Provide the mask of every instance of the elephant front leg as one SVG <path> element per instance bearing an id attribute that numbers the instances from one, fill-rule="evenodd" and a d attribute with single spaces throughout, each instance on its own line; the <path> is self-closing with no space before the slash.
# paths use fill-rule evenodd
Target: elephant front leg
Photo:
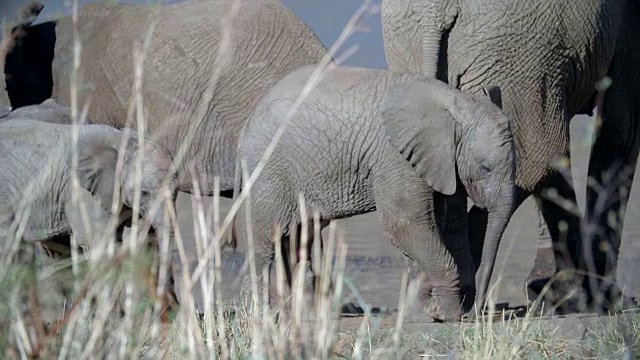
<path id="1" fill-rule="evenodd" d="M 468 306 L 463 306 L 463 298 L 475 299 L 475 287 L 471 281 L 471 289 L 461 289 L 461 279 L 472 277 L 473 267 L 469 251 L 459 253 L 463 258 L 454 258 L 452 247 L 466 244 L 466 240 L 459 244 L 455 244 L 456 240 L 443 235 L 436 219 L 435 211 L 440 210 L 434 207 L 434 194 L 425 183 L 412 172 L 399 174 L 391 172 L 382 172 L 374 177 L 374 196 L 381 228 L 391 242 L 419 265 L 432 287 L 432 297 L 428 309 L 429 315 L 439 321 L 459 321 L 464 313 L 470 310 L 470 302 L 465 302 Z"/>
<path id="2" fill-rule="evenodd" d="M 260 190 L 260 182 L 257 182 L 251 191 L 252 196 L 247 198 L 245 202 L 239 209 L 234 221 L 235 230 L 239 244 L 245 249 L 245 270 L 241 275 L 241 291 L 249 295 L 250 306 L 258 306 L 253 310 L 260 311 L 263 307 L 261 302 L 269 288 L 270 273 L 272 262 L 275 256 L 274 238 L 280 234 L 274 231 L 276 227 L 272 215 L 280 211 L 276 211 L 277 206 L 273 206 L 263 197 L 253 197 L 254 193 L 265 193 Z M 268 292 L 266 297 L 270 298 Z"/>
<path id="3" fill-rule="evenodd" d="M 56 319 L 52 314 L 47 314 L 47 306 L 40 301 L 43 299 L 39 284 L 37 280 L 38 266 L 38 260 L 43 260 L 36 250 L 36 244 L 23 244 L 17 254 L 18 259 L 21 264 L 26 264 L 23 274 L 14 285 L 16 290 L 19 289 L 19 307 L 20 317 L 24 320 L 24 324 L 28 333 L 28 342 L 30 342 L 30 353 L 26 354 L 31 358 L 39 358 L 39 353 L 46 340 L 47 330 L 46 321 Z M 50 300 L 52 294 L 46 294 L 48 300 Z"/>
<path id="4" fill-rule="evenodd" d="M 149 279 L 149 288 L 151 291 L 151 298 L 159 297 L 161 320 L 166 323 L 170 312 L 176 312 L 180 304 L 177 296 L 175 287 L 174 266 L 172 259 L 173 246 L 169 246 L 166 262 L 166 279 L 164 279 L 163 290 L 159 295 L 157 290 L 161 284 L 163 276 L 161 276 L 162 266 L 160 238 L 155 232 L 147 235 L 146 247 L 150 254 L 153 254 L 152 275 Z"/>

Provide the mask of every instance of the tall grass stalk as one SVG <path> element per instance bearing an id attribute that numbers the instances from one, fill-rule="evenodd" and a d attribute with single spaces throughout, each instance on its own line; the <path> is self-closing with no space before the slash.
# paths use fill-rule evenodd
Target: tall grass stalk
<path id="1" fill-rule="evenodd" d="M 93 244 L 88 253 L 79 252 L 78 246 L 88 240 L 73 238 L 72 255 L 66 266 L 45 265 L 36 283 L 14 270 L 14 261 L 20 250 L 20 239 L 30 212 L 28 193 L 2 247 L 0 283 L 8 284 L 7 314 L 0 322 L 8 322 L 4 353 L 9 358 L 36 356 L 61 359 L 84 358 L 223 358 L 292 358 L 328 359 L 334 357 L 335 345 L 341 337 L 339 317 L 344 285 L 349 279 L 345 271 L 348 246 L 334 221 L 329 223 L 323 250 L 319 215 L 309 213 L 303 194 L 299 194 L 298 202 L 302 221 L 299 240 L 294 230 L 290 241 L 301 244 L 301 253 L 282 254 L 280 231 L 275 233 L 275 294 L 273 304 L 269 301 L 270 284 L 263 284 L 264 293 L 258 293 L 258 272 L 264 281 L 270 277 L 254 263 L 255 240 L 251 231 L 251 189 L 295 112 L 325 74 L 356 51 L 356 47 L 348 48 L 338 58 L 337 53 L 357 28 L 358 21 L 372 6 L 372 1 L 364 1 L 331 48 L 284 119 L 256 168 L 251 173 L 242 165 L 243 192 L 234 201 L 227 216 L 220 220 L 219 178 L 214 179 L 214 197 L 208 198 L 201 193 L 201 184 L 206 182 L 194 173 L 192 205 L 197 264 L 192 268 L 185 239 L 178 225 L 178 215 L 173 207 L 158 203 L 151 211 L 162 211 L 173 229 L 177 261 L 182 271 L 178 273 L 180 306 L 168 326 L 160 321 L 161 302 L 173 252 L 173 244 L 161 242 L 156 252 L 139 245 L 148 242 L 149 225 L 138 221 L 140 195 L 134 200 L 132 228 L 121 247 L 116 244 L 114 230 L 120 220 L 114 215 L 107 229 L 95 228 L 87 215 L 84 220 Z M 439 329 L 454 335 L 436 340 L 430 331 L 414 331 L 420 350 L 446 343 L 446 350 L 436 355 L 455 354 L 461 358 L 505 359 L 541 356 L 545 358 L 569 358 L 570 348 L 565 341 L 550 336 L 548 325 L 530 311 L 524 318 L 494 322 L 479 316 L 473 324 L 442 325 Z M 402 281 L 395 324 L 386 330 L 379 328 L 380 320 L 365 303 L 361 304 L 365 310 L 345 358 L 397 358 L 407 344 L 406 316 L 416 303 L 423 278 L 411 281 L 405 272 Z M 248 239 L 247 259 L 240 272 L 250 271 L 249 300 L 236 297 L 231 304 L 225 302 L 223 290 L 227 280 L 222 277 L 223 240 L 242 204 L 246 212 Z M 134 80 L 127 116 L 127 127 L 135 125 L 142 147 L 145 141 L 146 121 L 144 109 L 144 63 L 156 23 L 154 19 L 140 42 L 134 44 Z M 592 331 L 592 338 L 609 345 L 598 347 L 583 343 L 587 350 L 600 355 L 637 353 L 640 332 L 632 314 L 630 320 L 613 326 L 613 330 Z M 91 99 L 82 104 L 79 95 L 82 86 L 78 74 L 81 64 L 82 45 L 79 30 L 78 2 L 74 0 L 72 6 L 74 40 L 71 82 L 71 111 L 74 124 L 72 138 L 76 147 L 80 129 L 86 118 Z M 229 62 L 230 27 L 240 8 L 238 0 L 221 25 L 222 39 L 215 55 L 216 65 L 198 107 L 196 117 L 204 118 L 215 93 L 215 87 L 225 64 Z M 63 304 L 48 300 L 51 294 L 38 290 L 71 268 L 73 293 Z M 174 157 L 172 168 L 177 171 L 192 171 L 182 166 L 198 127 L 189 126 L 185 140 Z M 317 290 L 312 307 L 305 297 L 305 269 L 310 265 L 316 277 Z M 283 266 L 284 257 L 288 257 L 293 271 L 293 284 L 289 290 Z M 78 179 L 74 176 L 74 200 L 82 209 Z M 307 243 L 313 241 L 312 265 L 308 263 Z M 139 179 L 144 153 L 136 159 Z M 495 313 L 495 298 L 490 296 L 489 313 Z M 30 290 L 32 301 L 24 302 L 24 289 Z M 119 200 L 115 198 L 110 210 L 117 214 Z M 200 288 L 203 298 L 197 299 L 193 292 Z M 73 164 L 77 170 L 78 154 L 75 150 Z M 115 183 L 114 195 L 120 194 L 119 183 Z M 118 161 L 120 171 L 123 162 L 121 150 Z M 159 279 L 155 290 L 152 280 L 156 275 Z M 32 315 L 22 311 L 26 303 Z M 41 323 L 48 323 L 44 333 Z M 30 189 L 38 185 L 34 179 Z"/>

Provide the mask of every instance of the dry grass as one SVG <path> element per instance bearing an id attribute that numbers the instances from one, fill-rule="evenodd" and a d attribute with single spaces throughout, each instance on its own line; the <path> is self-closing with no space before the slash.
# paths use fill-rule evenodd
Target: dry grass
<path id="1" fill-rule="evenodd" d="M 465 324 L 403 324 L 402 314 L 416 301 L 417 282 L 409 282 L 399 308 L 399 314 L 378 317 L 367 314 L 348 323 L 338 318 L 346 247 L 336 236 L 338 262 L 331 273 L 338 289 L 334 296 L 322 298 L 315 310 L 302 312 L 312 314 L 314 318 L 295 319 L 296 308 L 308 310 L 308 304 L 295 294 L 303 290 L 300 285 L 292 290 L 293 294 L 279 299 L 273 308 L 267 309 L 260 306 L 255 312 L 250 301 L 209 303 L 202 314 L 197 314 L 192 305 L 198 300 L 188 293 L 181 293 L 182 305 L 166 327 L 161 324 L 144 280 L 151 274 L 151 254 L 141 250 L 136 256 L 127 256 L 116 264 L 108 259 L 98 261 L 78 271 L 82 278 L 91 278 L 91 285 L 86 293 L 70 297 L 76 306 L 72 314 L 52 287 L 60 272 L 68 271 L 69 262 L 57 261 L 43 266 L 40 272 L 38 310 L 49 323 L 47 331 L 51 332 L 67 316 L 58 333 L 39 337 L 29 312 L 33 313 L 34 306 L 21 312 L 17 289 L 27 289 L 32 280 L 27 277 L 28 269 L 19 266 L 5 267 L 0 314 L 5 335 L 0 341 L 5 358 L 24 358 L 36 348 L 41 358 L 159 358 L 177 359 L 190 358 L 267 358 L 271 359 L 302 358 L 326 359 L 335 358 L 363 359 L 414 358 L 418 356 L 440 358 L 483 359 L 515 359 L 636 358 L 640 353 L 640 316 L 634 312 L 613 317 L 593 317 L 550 320 L 529 314 L 522 318 L 512 318 L 494 322 L 481 319 Z M 213 280 L 203 285 L 214 298 L 220 293 Z M 126 313 L 122 316 L 115 311 L 119 299 L 123 300 Z M 278 280 L 283 287 L 284 278 Z"/>
<path id="2" fill-rule="evenodd" d="M 157 297 L 149 287 L 149 279 L 154 276 L 153 254 L 140 245 L 145 239 L 146 227 L 135 219 L 130 237 L 119 247 L 110 239 L 89 254 L 81 254 L 74 248 L 71 258 L 45 262 L 34 272 L 32 267 L 16 261 L 19 247 L 6 245 L 0 269 L 0 326 L 3 330 L 0 345 L 3 358 L 24 358 L 34 356 L 63 359 L 88 358 L 165 358 L 169 359 L 232 358 L 306 359 L 353 358 L 450 358 L 481 359 L 548 358 L 559 359 L 582 358 L 634 358 L 640 356 L 640 318 L 635 314 L 606 318 L 591 318 L 586 325 L 564 326 L 560 323 L 539 318 L 530 313 L 523 318 L 492 322 L 480 318 L 471 324 L 405 324 L 405 315 L 418 304 L 419 282 L 404 278 L 398 313 L 389 320 L 379 319 L 367 312 L 356 327 L 345 327 L 339 316 L 345 279 L 344 264 L 348 248 L 335 225 L 331 223 L 321 278 L 332 277 L 335 288 L 334 293 L 321 295 L 311 310 L 302 295 L 305 279 L 300 271 L 291 293 L 286 289 L 281 260 L 276 265 L 274 307 L 265 307 L 265 296 L 244 288 L 252 297 L 238 296 L 235 304 L 223 301 L 220 246 L 235 214 L 247 197 L 251 187 L 291 116 L 285 120 L 258 168 L 246 177 L 244 188 L 225 219 L 220 219 L 219 198 L 213 196 L 211 209 L 207 209 L 204 198 L 198 195 L 199 183 L 194 183 L 194 222 L 199 263 L 192 269 L 186 256 L 184 240 L 178 230 L 175 235 L 175 246 L 184 272 L 177 274 L 182 284 L 179 295 L 181 305 L 168 324 L 161 323 Z M 140 132 L 144 131 L 143 99 L 141 94 L 142 64 L 150 34 L 142 44 L 136 45 L 136 78 L 129 116 Z M 330 51 L 333 56 L 356 28 L 358 19 L 370 6 L 367 1 L 350 22 Z M 86 115 L 87 107 L 72 96 L 72 115 L 76 124 Z M 322 70 L 313 76 L 291 114 L 330 66 L 325 62 Z M 200 110 L 204 111 L 212 96 L 218 74 L 214 72 Z M 81 45 L 78 41 L 74 50 L 74 69 L 78 70 Z M 171 208 L 166 214 L 177 230 L 176 214 Z M 574 339 L 570 333 L 561 334 L 583 326 L 585 330 Z M 195 299 L 193 287 L 200 287 L 203 299 Z M 224 36 L 219 51 L 221 57 L 227 44 Z M 195 310 L 197 303 L 205 304 L 201 314 Z M 77 4 L 74 0 L 73 13 L 77 21 Z M 187 147 L 176 155 L 177 164 Z M 72 94 L 78 85 L 73 76 Z M 62 297 L 62 286 L 71 293 Z M 347 49 L 342 56 L 348 56 L 355 49 Z M 248 269 L 256 270 L 249 257 Z M 334 254 L 337 260 L 333 265 L 329 257 Z M 252 289 L 258 288 L 253 275 Z M 27 254 L 34 248 L 24 247 Z"/>
<path id="3" fill-rule="evenodd" d="M 624 358 L 627 352 L 633 358 L 640 353 L 640 317 L 632 312 L 625 316 L 564 320 L 568 323 L 541 318 L 530 313 L 523 318 L 492 322 L 480 318 L 472 324 L 404 324 L 404 315 L 417 303 L 418 281 L 409 282 L 405 275 L 397 315 L 378 317 L 368 314 L 348 324 L 337 316 L 345 281 L 344 264 L 347 249 L 334 222 L 330 226 L 327 255 L 334 246 L 337 260 L 332 268 L 324 267 L 321 276 L 332 276 L 336 289 L 335 295 L 322 297 L 314 310 L 308 312 L 308 305 L 300 295 L 304 284 L 299 282 L 290 295 L 286 293 L 281 269 L 276 271 L 276 287 L 280 292 L 273 308 L 255 307 L 253 301 L 237 297 L 237 303 L 220 301 L 222 293 L 219 274 L 213 262 L 198 280 L 204 297 L 198 300 L 187 290 L 179 294 L 183 304 L 167 326 L 163 326 L 149 296 L 147 279 L 152 275 L 152 253 L 142 249 L 135 254 L 117 252 L 114 257 L 105 256 L 52 261 L 42 264 L 38 274 L 38 303 L 20 312 L 20 289 L 24 293 L 34 281 L 29 276 L 30 268 L 23 265 L 4 265 L 0 317 L 6 335 L 0 341 L 5 358 L 23 358 L 36 351 L 43 358 L 165 358 L 172 359 L 195 358 L 313 358 L 318 359 L 341 358 L 360 359 L 415 358 L 419 356 L 431 358 L 502 359 L 525 358 L 529 359 Z M 74 280 L 71 268 L 74 264 L 77 293 L 66 299 L 74 304 L 65 306 L 63 296 L 56 296 L 56 282 Z M 36 332 L 31 314 L 37 309 L 42 319 L 49 322 L 48 335 L 42 336 Z M 196 196 L 193 206 L 198 218 L 207 219 L 203 205 Z M 200 250 L 207 247 L 209 237 L 198 236 Z M 116 312 L 118 299 L 126 311 L 123 317 Z M 176 240 L 179 253 L 185 250 L 179 233 Z M 196 314 L 194 303 L 210 304 Z M 187 284 L 190 272 L 185 262 L 183 278 Z M 212 228 L 206 221 L 200 229 Z M 51 333 L 57 325 L 60 332 Z"/>

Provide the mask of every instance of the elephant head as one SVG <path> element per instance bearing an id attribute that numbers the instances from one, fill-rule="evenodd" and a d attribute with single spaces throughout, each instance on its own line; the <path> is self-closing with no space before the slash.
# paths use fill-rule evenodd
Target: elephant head
<path id="1" fill-rule="evenodd" d="M 481 267 L 476 279 L 477 305 L 483 304 L 495 261 L 499 244 L 513 211 L 515 192 L 515 147 L 509 119 L 500 107 L 502 102 L 500 89 L 496 86 L 485 86 L 485 96 L 464 93 L 435 79 L 423 77 L 423 82 L 398 84 L 393 91 L 389 91 L 384 108 L 383 116 L 388 134 L 397 147 L 422 178 L 439 193 L 458 196 L 458 184 L 462 185 L 475 205 L 488 211 L 489 219 L 482 256 Z M 455 216 L 467 216 L 465 212 Z"/>
<path id="2" fill-rule="evenodd" d="M 128 129 L 120 130 L 102 125 L 86 125 L 81 128 L 81 148 L 79 152 L 78 177 L 82 186 L 100 199 L 105 209 L 111 209 L 116 181 L 120 191 L 120 203 L 132 210 L 137 201 L 139 205 L 139 214 L 147 219 L 157 234 L 167 234 L 172 238 L 172 232 L 165 221 L 163 207 L 166 199 L 172 205 L 177 195 L 176 174 L 171 170 L 172 158 L 170 153 L 156 142 L 148 138 L 140 139 L 135 134 L 135 130 Z"/>
<path id="3" fill-rule="evenodd" d="M 173 166 L 173 158 L 169 152 L 156 142 L 146 137 L 140 138 L 135 135 L 135 130 L 127 129 L 120 130 L 106 125 L 81 125 L 79 137 L 77 176 L 79 183 L 95 197 L 105 210 L 112 210 L 116 204 L 119 221 L 130 219 L 130 210 L 139 206 L 139 214 L 154 228 L 158 240 L 147 241 L 145 245 L 151 245 L 156 259 L 153 272 L 156 274 L 150 285 L 155 295 L 160 297 L 161 318 L 166 321 L 166 310 L 179 305 L 174 289 L 171 261 L 173 246 L 174 231 L 164 209 L 174 206 L 177 195 L 177 176 Z M 122 204 L 128 208 L 123 213 Z M 113 191 L 119 188 L 119 196 Z"/>
<path id="4" fill-rule="evenodd" d="M 480 307 L 484 306 L 501 238 L 514 211 L 516 191 L 516 159 L 515 146 L 509 118 L 500 110 L 502 102 L 499 86 L 484 86 L 484 92 L 496 106 L 484 106 L 484 116 L 478 116 L 479 110 L 474 106 L 455 107 L 459 112 L 462 125 L 456 162 L 458 176 L 465 188 L 468 195 L 476 206 L 488 212 L 488 220 L 476 284 L 477 291 L 476 304 Z"/>
<path id="5" fill-rule="evenodd" d="M 156 232 L 160 234 L 166 227 L 164 221 L 164 212 L 162 208 L 164 202 L 163 195 L 168 195 L 168 199 L 172 205 L 177 197 L 177 174 L 170 172 L 173 159 L 169 152 L 165 148 L 149 139 L 145 139 L 144 146 L 134 139 L 137 148 L 130 144 L 125 151 L 121 180 L 124 204 L 132 209 L 136 199 L 137 187 L 139 182 L 140 196 L 139 204 L 141 215 L 148 217 Z M 140 169 L 137 173 L 137 158 L 141 156 Z"/>

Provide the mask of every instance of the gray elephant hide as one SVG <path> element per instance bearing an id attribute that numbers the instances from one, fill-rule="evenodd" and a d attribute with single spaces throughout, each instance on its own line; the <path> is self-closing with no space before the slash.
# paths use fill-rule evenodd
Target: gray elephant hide
<path id="1" fill-rule="evenodd" d="M 73 148 L 70 127 L 36 120 L 14 117 L 7 121 L 0 123 L 0 166 L 3 170 L 0 173 L 0 238 L 14 235 L 12 225 L 16 221 L 26 220 L 22 239 L 29 242 L 47 239 L 60 234 L 70 233 L 73 221 L 85 229 L 84 219 L 88 220 L 88 226 L 95 226 L 95 219 L 108 216 L 105 206 L 82 187 L 76 194 L 84 209 L 81 209 L 71 201 L 70 179 Z M 84 163 L 95 161 L 87 158 L 95 155 L 87 150 L 86 145 L 93 138 L 120 131 L 104 125 L 88 125 L 80 128 L 79 155 L 80 167 Z"/>

